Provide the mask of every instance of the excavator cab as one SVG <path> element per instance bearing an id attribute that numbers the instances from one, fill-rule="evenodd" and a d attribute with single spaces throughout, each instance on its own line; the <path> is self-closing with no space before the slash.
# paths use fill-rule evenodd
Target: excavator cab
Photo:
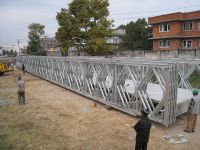
<path id="1" fill-rule="evenodd" d="M 0 75 L 2 75 L 6 72 L 14 71 L 13 70 L 12 64 L 13 66 L 12 62 L 0 61 Z"/>

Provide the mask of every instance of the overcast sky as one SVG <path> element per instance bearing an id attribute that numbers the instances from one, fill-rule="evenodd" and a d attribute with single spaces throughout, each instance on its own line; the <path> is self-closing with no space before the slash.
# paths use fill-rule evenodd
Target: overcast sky
<path id="1" fill-rule="evenodd" d="M 27 26 L 32 23 L 35 22 L 45 25 L 45 35 L 53 37 L 58 27 L 56 19 L 56 12 L 59 12 L 61 8 L 66 8 L 67 4 L 71 2 L 71 0 L 0 0 L 0 45 L 10 45 L 15 43 L 19 39 L 23 43 L 27 43 L 27 36 L 28 31 Z M 179 11 L 184 12 L 200 10 L 200 0 L 109 0 L 110 5 L 109 9 L 110 13 L 109 19 L 113 19 L 116 27 L 121 24 L 125 24 L 131 21 L 135 21 L 139 18 L 147 18 L 151 16 L 155 16 L 167 13 L 175 12 Z"/>

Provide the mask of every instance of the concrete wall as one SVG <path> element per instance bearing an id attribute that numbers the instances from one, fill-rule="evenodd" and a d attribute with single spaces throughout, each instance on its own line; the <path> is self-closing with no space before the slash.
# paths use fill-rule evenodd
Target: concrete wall
<path id="1" fill-rule="evenodd" d="M 200 49 L 195 49 L 191 50 L 182 50 L 170 51 L 172 50 L 158 51 L 143 50 L 127 51 L 118 51 L 116 54 L 116 56 L 121 57 L 139 57 L 155 59 L 160 58 L 178 58 L 189 59 L 193 59 L 197 58 L 200 59 Z"/>
<path id="2" fill-rule="evenodd" d="M 192 59 L 196 59 L 194 58 L 200 59 L 200 49 L 193 49 L 191 50 L 173 50 L 175 51 L 169 50 L 160 50 L 162 51 L 156 50 L 157 51 L 149 50 L 142 50 L 124 51 L 117 51 L 115 55 L 113 56 L 118 57 L 138 57 L 154 59 L 161 58 L 161 59 L 172 58 Z M 68 53 L 68 56 L 88 56 L 87 53 L 82 53 L 84 52 L 78 53 L 79 52 L 74 52 L 72 53 Z"/>

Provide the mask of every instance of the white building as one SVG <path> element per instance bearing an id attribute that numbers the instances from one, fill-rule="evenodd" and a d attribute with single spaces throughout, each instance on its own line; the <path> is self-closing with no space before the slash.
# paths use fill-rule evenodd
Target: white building
<path id="1" fill-rule="evenodd" d="M 125 35 L 125 31 L 126 32 L 124 29 L 118 28 L 116 29 L 114 29 L 110 37 L 107 37 L 107 43 L 113 45 L 119 45 L 121 43 L 123 35 Z"/>
<path id="2" fill-rule="evenodd" d="M 119 45 L 122 41 L 122 37 L 125 35 L 126 31 L 125 29 L 117 28 L 113 30 L 112 34 L 108 37 L 106 39 L 107 43 L 111 45 L 111 51 L 114 50 L 118 49 Z M 77 46 L 72 46 L 74 47 L 70 47 L 68 51 L 68 55 L 76 55 L 78 54 L 77 51 L 78 50 Z M 84 55 L 84 53 L 83 53 L 79 55 Z"/>
<path id="3" fill-rule="evenodd" d="M 3 50 L 1 46 L 0 49 L 0 55 L 2 55 Z"/>
<path id="4" fill-rule="evenodd" d="M 3 55 L 3 51 L 10 52 L 12 50 L 14 52 L 18 52 L 18 49 L 13 45 L 9 46 L 1 46 L 0 49 L 0 54 Z"/>
<path id="5" fill-rule="evenodd" d="M 21 49 L 25 48 L 25 44 L 23 43 L 18 43 L 20 44 L 16 43 L 12 45 L 3 45 L 5 46 L 1 45 L 0 48 L 0 53 L 2 54 L 3 51 L 6 51 L 11 52 L 9 51 L 13 50 L 13 52 L 17 52 L 19 54 L 21 51 Z"/>

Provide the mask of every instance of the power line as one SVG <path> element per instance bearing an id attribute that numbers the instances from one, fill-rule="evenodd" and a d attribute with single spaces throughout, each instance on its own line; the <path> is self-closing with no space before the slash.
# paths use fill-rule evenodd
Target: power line
<path id="1" fill-rule="evenodd" d="M 190 8 L 199 7 L 200 5 L 200 4 L 196 4 L 198 5 L 194 5 L 185 7 L 179 7 L 170 9 L 160 10 L 151 11 L 141 12 L 143 11 L 139 12 L 133 12 L 125 13 L 113 14 L 109 14 L 115 16 L 116 14 L 116 16 L 120 15 L 124 15 L 137 14 L 153 13 L 158 12 L 168 11 L 175 10 L 186 9 Z"/>
<path id="2" fill-rule="evenodd" d="M 130 17 L 116 18 L 112 18 L 111 16 L 111 19 L 116 20 L 127 20 L 132 19 L 143 18 L 147 18 L 152 16 L 138 16 L 136 17 L 135 15 L 134 17 Z"/>
<path id="3" fill-rule="evenodd" d="M 128 17 L 124 16 L 126 17 L 114 17 L 110 16 L 108 17 L 114 20 L 127 20 L 131 19 L 144 18 L 148 18 L 153 16 L 151 15 L 141 15 L 143 16 L 138 15 L 136 16 L 132 16 Z M 159 15 L 161 15 L 160 13 Z M 199 4 L 199 6 L 200 6 L 200 5 Z M 199 10 L 200 10 L 200 9 L 199 8 Z M 157 13 L 157 15 L 158 15 L 158 14 Z"/>

